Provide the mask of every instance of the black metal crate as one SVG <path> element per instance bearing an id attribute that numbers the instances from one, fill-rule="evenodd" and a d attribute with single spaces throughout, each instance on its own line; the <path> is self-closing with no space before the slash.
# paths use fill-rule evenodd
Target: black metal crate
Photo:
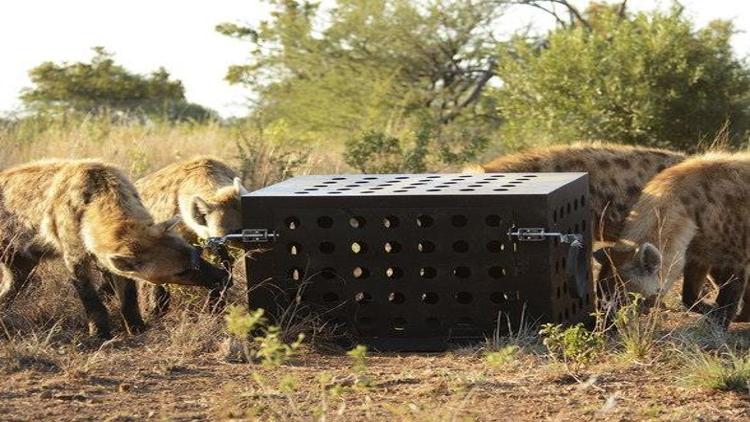
<path id="1" fill-rule="evenodd" d="M 584 173 L 548 173 L 518 174 L 507 173 L 474 175 L 454 174 L 309 176 L 294 178 L 242 197 L 243 227 L 261 240 L 269 232 L 271 241 L 248 246 L 253 250 L 246 261 L 250 308 L 262 308 L 276 318 L 293 308 L 300 317 L 313 314 L 357 342 L 382 350 L 440 350 L 453 343 L 482 340 L 498 329 L 517 328 L 523 315 L 527 322 L 574 322 L 587 320 L 592 310 L 593 297 L 590 268 L 591 226 L 588 202 L 588 176 Z M 524 229 L 542 229 L 546 232 L 582 234 L 583 247 L 576 258 L 567 240 L 556 236 L 546 236 L 533 230 L 523 235 Z"/>

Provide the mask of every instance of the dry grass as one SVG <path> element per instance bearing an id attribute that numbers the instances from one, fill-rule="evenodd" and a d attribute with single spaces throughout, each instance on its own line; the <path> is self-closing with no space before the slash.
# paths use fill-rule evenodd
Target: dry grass
<path id="1" fill-rule="evenodd" d="M 345 353 L 309 348 L 280 368 L 228 362 L 224 345 L 228 338 L 222 316 L 201 313 L 201 293 L 190 289 L 176 289 L 171 311 L 159 321 L 148 321 L 148 331 L 128 337 L 113 316 L 118 337 L 102 344 L 87 337 L 83 311 L 57 262 L 49 262 L 37 271 L 38 281 L 28 288 L 11 308 L 0 313 L 0 416 L 18 419 L 201 420 L 211 419 L 395 420 L 641 420 L 747 420 L 750 416 L 748 390 L 741 387 L 747 382 L 747 352 L 750 326 L 738 323 L 730 334 L 718 331 L 694 315 L 679 309 L 679 301 L 668 297 L 671 308 L 627 321 L 623 336 L 608 334 L 600 352 L 572 377 L 567 368 L 548 356 L 532 321 L 510 328 L 511 335 L 491 337 L 484 345 L 436 354 L 369 354 L 355 363 Z M 117 125 L 84 120 L 43 128 L 0 128 L 0 168 L 41 157 L 100 157 L 118 164 L 136 177 L 182 157 L 211 153 L 238 165 L 256 166 L 245 176 L 259 186 L 281 176 L 266 163 L 300 160 L 289 167 L 296 172 L 339 172 L 344 168 L 335 149 L 308 148 L 304 155 L 293 142 L 281 142 L 277 136 L 259 140 L 251 129 L 219 126 Z M 228 302 L 244 303 L 246 296 L 241 265 Z M 243 158 L 237 144 L 248 140 Z M 117 303 L 109 302 L 112 315 L 117 315 Z M 299 327 L 287 326 L 291 336 Z M 325 338 L 313 336 L 315 343 Z"/>

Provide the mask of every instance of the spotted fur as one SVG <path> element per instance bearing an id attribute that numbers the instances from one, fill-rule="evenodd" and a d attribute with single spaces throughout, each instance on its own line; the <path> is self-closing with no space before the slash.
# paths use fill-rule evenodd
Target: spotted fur
<path id="1" fill-rule="evenodd" d="M 0 172 L 0 251 L 3 276 L 0 292 L 0 309 L 7 307 L 31 278 L 33 270 L 43 258 L 61 257 L 68 272 L 70 281 L 80 297 L 92 327 L 92 332 L 102 337 L 111 336 L 107 312 L 92 284 L 91 273 L 94 268 L 99 268 L 116 281 L 116 291 L 121 302 L 123 316 L 129 329 L 138 330 L 144 326 L 137 305 L 137 294 L 131 279 L 146 280 L 156 283 L 171 283 L 212 286 L 219 285 L 226 277 L 225 273 L 196 258 L 193 247 L 171 231 L 174 220 L 157 224 L 143 205 L 133 185 L 118 168 L 93 160 L 50 160 L 30 163 Z"/>

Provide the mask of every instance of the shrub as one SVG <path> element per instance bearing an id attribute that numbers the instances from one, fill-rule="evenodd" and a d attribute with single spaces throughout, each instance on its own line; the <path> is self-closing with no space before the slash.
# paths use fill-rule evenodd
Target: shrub
<path id="1" fill-rule="evenodd" d="M 564 329 L 562 325 L 548 323 L 541 326 L 540 334 L 543 338 L 543 343 L 547 348 L 550 355 L 555 359 L 561 359 L 571 373 L 578 373 L 582 367 L 589 363 L 600 353 L 604 343 L 604 336 L 599 332 L 592 332 L 588 330 L 581 323 Z"/>

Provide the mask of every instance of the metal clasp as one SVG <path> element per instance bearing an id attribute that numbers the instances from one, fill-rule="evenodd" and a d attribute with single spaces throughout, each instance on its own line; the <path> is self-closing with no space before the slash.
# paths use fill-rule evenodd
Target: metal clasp
<path id="1" fill-rule="evenodd" d="M 229 241 L 240 241 L 244 243 L 264 243 L 274 241 L 279 237 L 278 233 L 265 229 L 244 229 L 239 233 L 234 233 L 219 237 L 213 237 L 208 239 L 208 242 L 212 244 L 224 245 Z"/>
<path id="2" fill-rule="evenodd" d="M 581 242 L 583 241 L 583 236 L 579 234 L 565 234 L 557 232 L 548 232 L 543 228 L 523 228 L 511 227 L 508 233 L 508 237 L 514 237 L 521 241 L 542 241 L 550 237 L 559 239 L 561 243 L 572 243 L 576 241 Z"/>

